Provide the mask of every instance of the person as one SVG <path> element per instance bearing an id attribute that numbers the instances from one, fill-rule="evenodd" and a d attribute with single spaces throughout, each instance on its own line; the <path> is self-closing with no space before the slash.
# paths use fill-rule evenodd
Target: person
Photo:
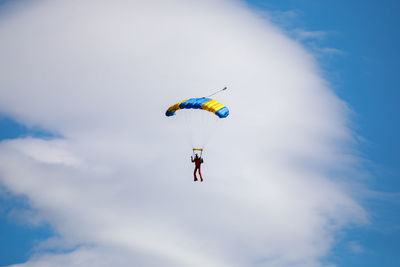
<path id="1" fill-rule="evenodd" d="M 194 181 L 198 181 L 196 174 L 197 170 L 198 170 L 200 177 L 202 183 L 203 181 L 203 180 L 201 172 L 201 165 L 203 162 L 203 158 L 198 156 L 197 152 L 195 155 L 195 157 L 194 159 L 192 155 L 191 157 L 191 161 L 195 163 L 194 176 Z"/>

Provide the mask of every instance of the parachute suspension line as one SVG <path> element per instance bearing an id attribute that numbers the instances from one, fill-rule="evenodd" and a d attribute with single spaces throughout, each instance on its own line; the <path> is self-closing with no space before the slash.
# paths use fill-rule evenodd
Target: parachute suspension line
<path id="1" fill-rule="evenodd" d="M 227 87 L 224 87 L 224 88 L 213 93 L 207 96 L 206 96 L 202 98 L 207 98 L 219 93 L 223 91 L 227 90 Z"/>
<path id="2" fill-rule="evenodd" d="M 184 112 L 182 113 L 186 123 L 185 124 L 188 135 L 187 136 L 187 140 L 192 148 L 195 144 L 195 142 L 198 137 L 199 134 L 197 128 L 199 124 L 198 121 L 194 120 L 195 118 L 194 114 L 196 114 L 194 110 L 187 110 L 187 112 Z"/>

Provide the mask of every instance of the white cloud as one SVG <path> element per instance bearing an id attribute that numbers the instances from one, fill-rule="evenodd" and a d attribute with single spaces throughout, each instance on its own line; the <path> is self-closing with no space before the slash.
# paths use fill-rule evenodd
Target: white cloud
<path id="1" fill-rule="evenodd" d="M 366 214 L 351 193 L 352 172 L 358 159 L 351 155 L 347 147 L 353 145 L 352 134 L 348 127 L 347 108 L 329 89 L 311 55 L 279 30 L 235 1 L 117 1 L 34 1 L 12 11 L 0 19 L 0 65 L 1 111 L 28 125 L 39 126 L 64 137 L 56 140 L 41 140 L 30 138 L 3 141 L 0 145 L 0 179 L 12 193 L 26 195 L 38 216 L 51 224 L 60 237 L 46 243 L 43 247 L 72 247 L 64 253 L 39 253 L 22 266 L 263 266 L 316 266 L 333 244 L 335 232 L 347 224 L 365 221 Z M 205 184 L 192 183 L 192 168 L 188 154 L 191 148 L 184 142 L 185 131 L 163 115 L 169 105 L 188 97 L 201 96 L 226 85 L 231 91 L 216 98 L 230 107 L 231 115 L 218 130 L 206 151 L 203 172 Z"/>

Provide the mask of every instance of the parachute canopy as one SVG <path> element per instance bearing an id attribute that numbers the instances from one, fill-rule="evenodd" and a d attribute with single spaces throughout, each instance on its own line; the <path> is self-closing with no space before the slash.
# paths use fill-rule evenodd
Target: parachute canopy
<path id="1" fill-rule="evenodd" d="M 213 113 L 219 117 L 220 118 L 224 118 L 228 116 L 229 114 L 229 109 L 224 105 L 212 99 L 203 97 L 204 98 L 192 98 L 184 100 L 175 104 L 168 108 L 166 112 L 166 116 L 171 116 L 175 115 L 175 112 L 180 109 L 200 109 L 208 111 Z"/>

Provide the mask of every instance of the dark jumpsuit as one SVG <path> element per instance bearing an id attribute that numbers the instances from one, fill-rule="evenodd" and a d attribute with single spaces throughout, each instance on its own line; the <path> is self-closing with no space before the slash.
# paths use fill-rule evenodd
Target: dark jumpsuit
<path id="1" fill-rule="evenodd" d="M 192 158 L 192 162 L 196 163 L 195 164 L 194 175 L 194 181 L 197 181 L 198 180 L 196 175 L 196 171 L 198 170 L 200 177 L 202 183 L 203 181 L 203 180 L 201 172 L 201 164 L 203 163 L 203 159 L 200 157 L 196 157 L 198 158 Z"/>

